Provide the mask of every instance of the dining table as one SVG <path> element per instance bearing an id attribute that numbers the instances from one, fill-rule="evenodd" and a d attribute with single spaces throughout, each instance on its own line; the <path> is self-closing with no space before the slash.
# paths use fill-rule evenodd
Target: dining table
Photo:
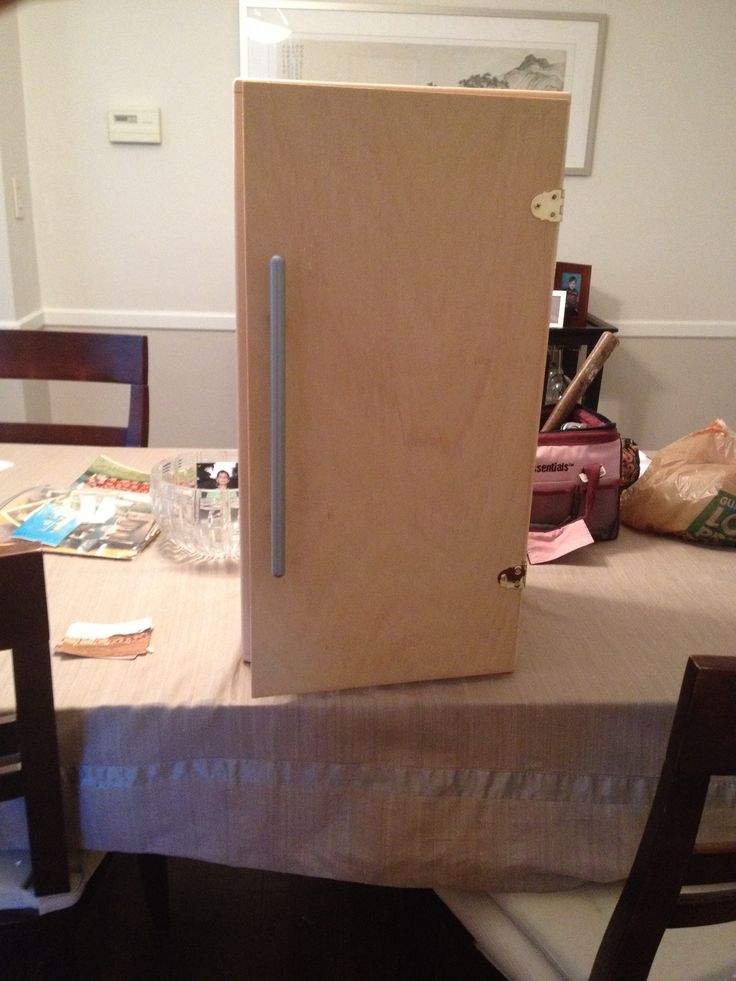
<path id="1" fill-rule="evenodd" d="M 404 887 L 447 887 L 495 890 L 556 888 L 623 878 L 629 870 L 659 774 L 686 660 L 690 654 L 733 655 L 736 642 L 736 553 L 624 528 L 616 537 L 527 570 L 514 671 L 502 674 L 293 696 L 253 697 L 241 640 L 241 582 L 239 562 L 188 555 L 161 534 L 130 561 L 47 553 L 44 557 L 52 647 L 73 622 L 107 623 L 152 617 L 153 652 L 131 660 L 51 655 L 68 834 L 82 848 L 180 856 L 229 865 Z M 0 502 L 40 483 L 67 487 L 100 452 L 144 471 L 181 451 L 174 448 L 113 448 L 0 444 Z M 711 838 L 736 838 L 736 785 L 727 777 L 712 782 L 701 831 Z M 0 849 L 18 847 L 26 839 L 22 804 L 9 801 L 0 806 Z M 0 713 L 14 708 L 10 657 L 0 657 Z"/>

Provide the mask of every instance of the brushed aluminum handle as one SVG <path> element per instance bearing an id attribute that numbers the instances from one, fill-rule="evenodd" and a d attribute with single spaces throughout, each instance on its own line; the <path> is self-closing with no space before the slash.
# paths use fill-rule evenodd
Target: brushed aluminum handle
<path id="1" fill-rule="evenodd" d="M 271 433 L 271 551 L 272 576 L 280 577 L 285 574 L 285 380 L 285 262 L 283 257 L 276 255 L 270 259 L 270 411 Z"/>

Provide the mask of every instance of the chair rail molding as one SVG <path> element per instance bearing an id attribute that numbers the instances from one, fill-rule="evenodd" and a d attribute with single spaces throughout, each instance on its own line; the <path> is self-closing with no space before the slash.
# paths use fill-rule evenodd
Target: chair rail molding
<path id="1" fill-rule="evenodd" d="M 234 331 L 236 327 L 235 313 L 214 312 L 210 311 L 142 310 L 133 309 L 129 310 L 75 308 L 43 308 L 43 324 L 61 327 L 86 327 L 140 329 L 154 330 L 159 329 L 206 331 Z"/>
<path id="2" fill-rule="evenodd" d="M 736 339 L 736 321 L 684 320 L 620 320 L 612 321 L 619 329 L 621 337 L 667 339 L 701 338 L 722 339 Z"/>
<path id="3" fill-rule="evenodd" d="M 37 310 L 19 319 L 0 319 L 0 329 L 37 329 L 43 327 L 46 322 L 43 310 Z"/>
<path id="4" fill-rule="evenodd" d="M 48 327 L 92 327 L 125 328 L 143 330 L 166 330 L 235 331 L 235 314 L 203 310 L 100 310 L 70 307 L 47 307 L 33 312 L 17 320 L 0 320 L 1 329 Z M 611 316 L 605 319 L 619 328 L 622 337 L 635 337 L 659 339 L 681 339 L 689 337 L 736 339 L 736 320 L 617 320 Z"/>
<path id="5" fill-rule="evenodd" d="M 235 312 L 151 310 L 127 310 L 47 307 L 35 311 L 17 320 L 0 320 L 0 329 L 34 329 L 49 325 L 57 327 L 86 327 L 154 330 L 233 331 L 237 328 Z M 618 327 L 622 337 L 661 339 L 707 338 L 718 339 L 736 339 L 736 321 L 718 320 L 619 320 L 606 316 L 607 321 Z"/>

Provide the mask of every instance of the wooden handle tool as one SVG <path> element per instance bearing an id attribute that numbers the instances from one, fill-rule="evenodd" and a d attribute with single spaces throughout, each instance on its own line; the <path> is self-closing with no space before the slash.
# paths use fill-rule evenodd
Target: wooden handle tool
<path id="1" fill-rule="evenodd" d="M 601 370 L 605 362 L 619 342 L 618 338 L 610 331 L 602 333 L 597 343 L 580 368 L 541 428 L 541 432 L 548 432 L 559 428 L 567 419 L 575 405 L 579 402 L 584 393 Z"/>

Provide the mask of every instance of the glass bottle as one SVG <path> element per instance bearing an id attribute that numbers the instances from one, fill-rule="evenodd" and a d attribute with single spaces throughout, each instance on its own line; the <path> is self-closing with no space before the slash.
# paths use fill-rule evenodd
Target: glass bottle
<path id="1" fill-rule="evenodd" d="M 571 381 L 563 372 L 562 360 L 563 348 L 558 346 L 550 346 L 549 351 L 548 368 L 545 388 L 544 405 L 553 405 L 561 398 L 563 393 Z"/>

